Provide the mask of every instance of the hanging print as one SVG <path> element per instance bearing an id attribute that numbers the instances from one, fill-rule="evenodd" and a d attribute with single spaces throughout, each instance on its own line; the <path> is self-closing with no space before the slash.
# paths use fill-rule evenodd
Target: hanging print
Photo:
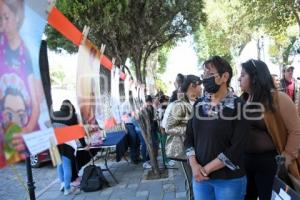
<path id="1" fill-rule="evenodd" d="M 46 24 L 47 10 L 49 1 L 46 0 L 37 2 L 20 0 L 2 0 L 0 6 L 0 15 L 2 20 L 0 22 L 0 168 L 19 161 L 23 159 L 30 154 L 35 154 L 47 149 L 49 146 L 49 137 L 53 135 L 53 130 L 50 125 L 49 114 L 41 81 L 39 67 L 39 54 L 42 35 Z"/>

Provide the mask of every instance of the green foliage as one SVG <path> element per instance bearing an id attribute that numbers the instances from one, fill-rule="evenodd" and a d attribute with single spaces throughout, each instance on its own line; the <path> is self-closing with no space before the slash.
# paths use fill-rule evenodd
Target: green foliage
<path id="1" fill-rule="evenodd" d="M 272 62 L 281 66 L 283 65 L 290 64 L 292 61 L 290 57 L 294 52 L 293 45 L 296 40 L 296 36 L 299 35 L 300 22 L 299 17 L 299 5 L 295 5 L 295 0 L 251 0 L 253 1 L 245 0 L 241 0 L 247 12 L 251 17 L 249 21 L 249 27 L 256 30 L 260 29 L 265 33 L 271 36 L 274 41 L 270 46 L 268 50 L 271 57 Z M 295 30 L 296 27 L 299 30 Z M 295 26 L 297 23 L 298 27 Z"/>
<path id="2" fill-rule="evenodd" d="M 121 36 L 125 42 L 129 37 L 129 24 L 123 19 L 128 11 L 128 0 L 115 0 L 105 1 L 95 0 L 91 1 L 77 0 L 59 0 L 56 5 L 61 12 L 80 30 L 83 30 L 85 25 L 91 27 L 88 37 L 96 46 L 100 47 L 102 43 L 106 44 L 106 54 L 110 56 L 115 56 L 117 59 L 117 64 L 124 64 L 128 53 L 128 48 L 125 43 L 117 43 L 117 42 Z M 50 27 L 47 27 L 46 32 L 49 48 L 56 50 L 64 49 L 70 53 L 77 52 L 77 48 L 69 41 L 68 41 L 61 35 Z"/>
<path id="3" fill-rule="evenodd" d="M 209 57 L 215 55 L 219 55 L 223 57 L 230 62 L 233 63 L 233 58 L 239 55 L 241 51 L 247 42 L 250 41 L 252 32 L 248 26 L 248 21 L 249 17 L 245 11 L 243 6 L 239 0 L 230 0 L 232 1 L 222 0 L 214 1 L 206 0 L 205 12 L 207 13 L 207 23 L 203 26 L 201 26 L 195 35 L 196 49 L 198 53 L 198 59 L 200 63 L 201 63 Z"/>
<path id="4" fill-rule="evenodd" d="M 61 68 L 62 67 L 55 67 L 50 70 L 50 77 L 51 85 L 62 87 L 66 86 L 65 85 L 65 82 L 66 76 L 64 72 Z"/>
<path id="5" fill-rule="evenodd" d="M 268 52 L 271 58 L 271 60 L 274 64 L 278 64 L 281 66 L 291 64 L 292 60 L 292 54 L 293 56 L 296 52 L 296 51 L 293 46 L 297 38 L 295 33 L 291 32 L 284 32 L 279 35 L 278 35 L 273 38 L 273 42 L 269 47 Z"/>
<path id="6" fill-rule="evenodd" d="M 246 11 L 251 15 L 251 19 L 249 25 L 254 28 L 263 28 L 265 32 L 266 32 L 272 36 L 280 35 L 282 33 L 286 31 L 289 26 L 294 24 L 299 23 L 299 15 L 298 17 L 299 11 L 299 7 L 295 4 L 295 0 L 241 0 L 241 1 L 245 7 Z"/>
<path id="7" fill-rule="evenodd" d="M 159 0 L 155 1 L 143 0 L 139 1 L 129 0 L 115 0 L 105 1 L 95 0 L 91 1 L 77 0 L 59 0 L 57 4 L 58 9 L 62 11 L 69 20 L 81 30 L 83 29 L 84 25 L 90 26 L 91 30 L 88 37 L 95 44 L 99 47 L 102 43 L 106 44 L 106 53 L 107 55 L 116 57 L 116 64 L 125 65 L 126 58 L 130 58 L 134 64 L 136 69 L 136 77 L 139 81 L 144 82 L 146 73 L 145 69 L 145 65 L 149 56 L 160 49 L 166 44 L 174 44 L 176 40 L 182 38 L 198 29 L 200 23 L 205 21 L 205 16 L 202 12 L 203 5 L 202 0 Z M 54 30 L 48 27 L 46 33 L 49 41 L 48 44 L 50 48 L 57 50 L 64 49 L 70 52 L 74 52 L 75 48 Z"/>
<path id="8" fill-rule="evenodd" d="M 167 87 L 166 83 L 162 81 L 162 80 L 158 78 L 158 79 L 155 80 L 155 83 L 157 91 L 162 91 L 165 95 L 167 92 Z"/>
<path id="9" fill-rule="evenodd" d="M 160 49 L 158 55 L 158 60 L 159 66 L 160 67 L 156 68 L 155 72 L 159 74 L 163 74 L 165 71 L 167 66 L 166 66 L 169 54 L 171 50 L 171 46 L 164 46 L 164 47 Z"/>

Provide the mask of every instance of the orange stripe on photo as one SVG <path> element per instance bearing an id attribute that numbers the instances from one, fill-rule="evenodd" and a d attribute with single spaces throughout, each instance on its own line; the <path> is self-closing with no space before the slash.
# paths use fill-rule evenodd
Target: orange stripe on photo
<path id="1" fill-rule="evenodd" d="M 113 66 L 112 62 L 104 55 L 101 57 L 101 63 L 103 66 L 111 71 Z"/>
<path id="2" fill-rule="evenodd" d="M 50 25 L 59 32 L 65 37 L 76 45 L 78 46 L 80 45 L 83 38 L 83 34 L 77 28 L 77 27 L 70 22 L 56 7 L 53 7 L 48 17 L 48 24 Z M 113 65 L 111 60 L 106 56 L 102 55 L 100 63 L 106 68 L 110 70 L 112 70 Z M 87 46 L 95 46 L 89 41 L 87 41 Z"/>
<path id="3" fill-rule="evenodd" d="M 75 125 L 71 126 L 68 126 L 54 129 L 56 138 L 57 139 L 57 143 L 60 144 L 76 139 L 79 139 L 84 137 L 85 136 L 85 132 L 84 128 L 80 125 Z"/>
<path id="4" fill-rule="evenodd" d="M 59 32 L 65 37 L 69 40 L 73 42 L 75 45 L 79 46 L 81 42 L 83 36 L 81 32 L 77 29 L 77 27 L 72 24 L 56 7 L 53 7 L 48 17 L 48 24 L 50 25 Z"/>

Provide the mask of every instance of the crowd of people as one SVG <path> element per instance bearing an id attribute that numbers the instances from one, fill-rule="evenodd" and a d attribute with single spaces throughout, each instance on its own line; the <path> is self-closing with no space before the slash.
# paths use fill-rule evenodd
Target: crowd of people
<path id="1" fill-rule="evenodd" d="M 299 159 L 300 137 L 300 121 L 297 109 L 298 86 L 293 78 L 293 66 L 285 68 L 283 79 L 279 81 L 277 76 L 271 75 L 267 66 L 263 61 L 253 59 L 241 64 L 241 73 L 239 78 L 241 94 L 236 94 L 230 86 L 231 79 L 233 74 L 231 65 L 224 59 L 218 56 L 214 56 L 203 63 L 204 74 L 202 76 L 178 74 L 175 81 L 176 90 L 172 94 L 170 98 L 161 92 L 154 96 L 147 95 L 145 107 L 149 116 L 151 128 L 151 134 L 155 157 L 159 156 L 159 147 L 167 166 L 173 166 L 176 162 L 180 163 L 186 179 L 186 198 L 198 200 L 203 199 L 271 199 L 272 187 L 277 168 L 275 157 L 282 154 L 285 158 L 285 166 L 294 177 L 300 178 L 297 163 Z M 152 167 L 149 161 L 149 155 L 138 119 L 129 113 L 125 123 L 129 137 L 130 157 L 133 164 L 137 164 L 142 161 L 144 168 L 148 169 Z M 66 170 L 71 170 L 70 163 L 71 158 L 66 155 L 67 148 L 62 146 L 60 150 L 62 154 L 63 165 L 58 167 L 58 173 L 64 189 L 68 192 L 72 173 L 61 173 Z"/>
<path id="2" fill-rule="evenodd" d="M 146 97 L 152 105 L 151 109 L 157 110 L 158 116 L 151 115 L 158 123 L 160 129 L 153 129 L 153 143 L 157 145 L 157 134 L 163 136 L 165 143 L 162 150 L 171 165 L 175 162 L 179 162 L 184 172 L 187 184 L 186 199 L 271 199 L 272 187 L 277 168 L 275 157 L 282 154 L 285 158 L 285 166 L 293 176 L 299 179 L 300 122 L 297 108 L 298 104 L 298 87 L 296 81 L 293 77 L 293 66 L 285 66 L 282 80 L 278 80 L 278 76 L 271 75 L 267 66 L 263 61 L 253 59 L 241 64 L 242 70 L 239 78 L 241 94 L 236 94 L 230 86 L 232 75 L 232 68 L 228 62 L 219 56 L 215 56 L 203 63 L 204 74 L 200 77 L 195 75 L 186 75 L 178 74 L 175 83 L 176 88 L 168 102 L 165 94 L 158 94 L 152 102 L 152 97 Z M 148 162 L 147 167 L 151 167 Z"/>
<path id="3" fill-rule="evenodd" d="M 158 157 L 160 148 L 166 165 L 173 166 L 176 162 L 180 163 L 186 179 L 187 187 L 186 196 L 188 200 L 233 199 L 271 199 L 272 187 L 277 168 L 275 157 L 282 154 L 285 159 L 285 166 L 292 176 L 300 181 L 300 160 L 299 156 L 300 142 L 300 97 L 298 81 L 293 77 L 294 67 L 289 65 L 284 67 L 282 80 L 277 74 L 271 74 L 266 64 L 262 61 L 253 59 L 241 64 L 241 73 L 239 78 L 241 94 L 236 94 L 230 86 L 233 70 L 229 63 L 217 55 L 203 62 L 204 73 L 200 76 L 191 74 L 187 75 L 178 74 L 175 81 L 176 90 L 172 93 L 170 97 L 160 92 L 156 96 L 147 95 L 145 107 L 150 120 L 151 142 L 154 149 L 154 156 Z M 6 162 L 3 152 L 4 146 L 4 132 L 8 132 L 12 125 L 21 128 L 24 133 L 40 130 L 37 120 L 39 115 L 40 89 L 34 87 L 37 81 L 34 77 L 31 60 L 27 49 L 19 33 L 24 17 L 24 1 L 9 0 L 1 0 L 0 42 L 0 60 L 1 64 L 0 73 L 0 122 L 0 167 L 4 166 Z M 58 146 L 62 162 L 57 168 L 58 176 L 61 183 L 61 190 L 66 195 L 71 194 L 71 185 L 78 186 L 80 182 L 79 171 L 90 159 L 89 153 L 76 155 L 77 146 L 79 145 L 89 150 L 89 145 L 82 139 L 78 142 L 72 141 Z M 136 164 L 142 161 L 144 169 L 150 169 L 151 165 L 146 143 L 137 117 L 128 112 L 128 116 L 124 122 L 128 134 L 131 163 Z M 52 123 L 54 127 L 68 126 L 78 124 L 77 115 L 71 101 L 65 100 L 59 111 L 54 112 Z M 18 161 L 22 158 L 16 152 L 11 155 L 11 161 Z M 22 145 L 15 148 L 19 151 L 24 151 L 26 146 Z M 11 140 L 21 140 L 21 135 L 15 135 Z M 20 102 L 17 107 L 11 102 Z M 68 116 L 67 120 L 59 120 Z M 91 118 L 95 124 L 95 119 Z"/>

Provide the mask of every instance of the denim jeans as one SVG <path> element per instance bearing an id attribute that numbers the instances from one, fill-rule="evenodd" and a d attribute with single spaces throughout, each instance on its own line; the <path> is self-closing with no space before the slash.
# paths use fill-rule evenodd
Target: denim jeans
<path id="1" fill-rule="evenodd" d="M 138 132 L 138 134 L 140 141 L 141 145 L 141 149 L 142 161 L 145 162 L 149 160 L 150 160 L 147 150 L 147 147 L 144 139 L 141 132 Z"/>
<path id="2" fill-rule="evenodd" d="M 57 166 L 57 171 L 59 179 L 61 183 L 64 183 L 64 188 L 66 189 L 70 189 L 70 185 L 72 176 L 72 171 L 71 160 L 68 158 L 64 156 L 62 156 L 62 162 L 61 164 Z"/>
<path id="3" fill-rule="evenodd" d="M 130 151 L 130 155 L 131 161 L 135 162 L 139 160 L 140 154 L 140 141 L 138 133 L 136 132 L 134 124 L 130 123 L 126 123 L 125 125 L 128 132 L 129 143 Z"/>
<path id="4" fill-rule="evenodd" d="M 193 185 L 194 199 L 197 200 L 243 200 L 245 196 L 246 190 L 247 181 L 246 176 L 242 176 L 244 177 L 233 179 L 223 179 L 209 180 L 198 182 L 193 179 Z"/>

